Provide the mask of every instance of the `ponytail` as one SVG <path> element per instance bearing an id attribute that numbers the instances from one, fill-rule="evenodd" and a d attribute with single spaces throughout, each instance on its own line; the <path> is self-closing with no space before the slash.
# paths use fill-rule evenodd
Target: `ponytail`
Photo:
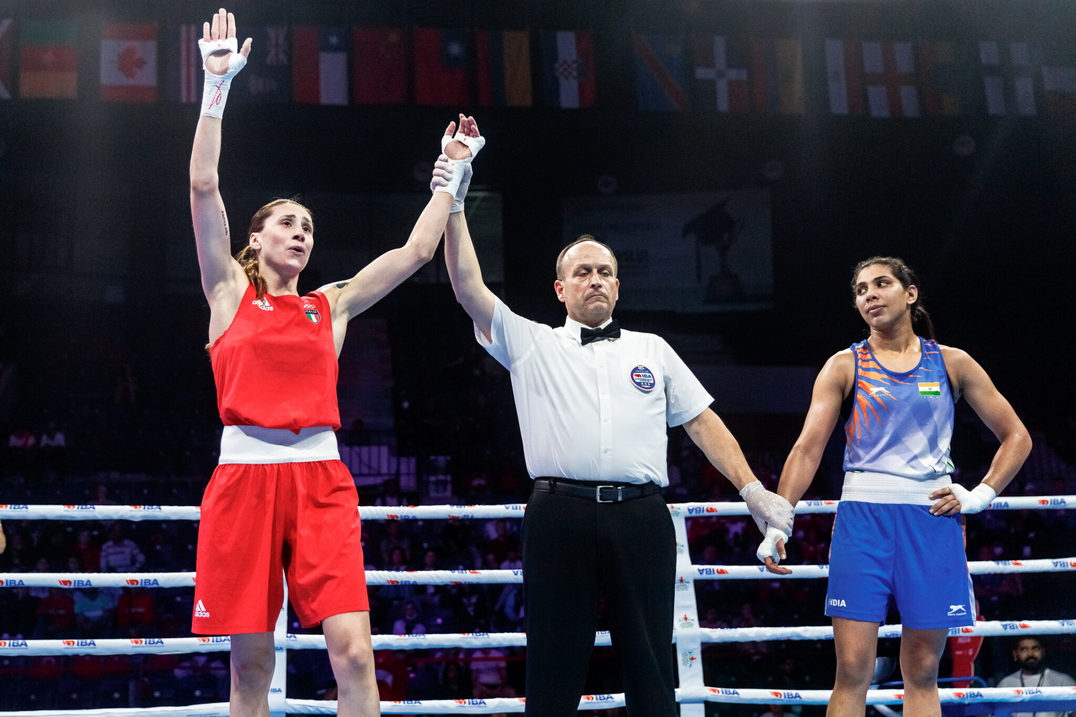
<path id="1" fill-rule="evenodd" d="M 250 282 L 256 288 L 256 298 L 261 300 L 266 292 L 267 287 L 267 283 L 260 274 L 258 256 L 257 252 L 248 244 L 235 255 L 235 259 L 240 265 Z"/>

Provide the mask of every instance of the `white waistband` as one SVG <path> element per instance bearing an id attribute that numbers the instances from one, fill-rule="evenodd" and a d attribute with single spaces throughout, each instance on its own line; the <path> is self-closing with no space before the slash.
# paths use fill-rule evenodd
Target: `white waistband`
<path id="1" fill-rule="evenodd" d="M 932 505 L 935 501 L 928 496 L 934 491 L 952 484 L 951 475 L 945 475 L 937 477 L 917 478 L 865 471 L 845 472 L 841 500 L 874 503 L 891 504 Z"/>
<path id="2" fill-rule="evenodd" d="M 223 426 L 219 464 L 260 464 L 340 460 L 335 432 L 329 427 L 302 428 L 298 434 L 286 429 L 273 429 L 256 426 Z"/>

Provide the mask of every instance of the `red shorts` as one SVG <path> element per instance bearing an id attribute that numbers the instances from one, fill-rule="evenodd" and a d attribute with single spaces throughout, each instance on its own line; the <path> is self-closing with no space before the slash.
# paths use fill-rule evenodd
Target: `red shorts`
<path id="1" fill-rule="evenodd" d="M 197 634 L 224 635 L 273 631 L 283 602 L 283 578 L 286 573 L 290 601 L 303 626 L 308 628 L 335 614 L 369 610 L 358 510 L 358 497 L 351 474 L 341 461 L 321 461 L 269 464 L 219 464 L 203 496 L 197 553 L 195 600 L 192 631 Z"/>

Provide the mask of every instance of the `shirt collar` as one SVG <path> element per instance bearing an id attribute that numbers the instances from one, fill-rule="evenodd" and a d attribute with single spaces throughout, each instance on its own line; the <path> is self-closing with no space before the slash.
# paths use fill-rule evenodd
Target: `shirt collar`
<path id="1" fill-rule="evenodd" d="M 564 327 L 568 335 L 572 337 L 577 343 L 581 343 L 581 332 L 582 328 L 605 328 L 612 320 L 611 315 L 608 319 L 597 327 L 588 327 L 580 322 L 576 321 L 570 317 L 566 317 Z"/>

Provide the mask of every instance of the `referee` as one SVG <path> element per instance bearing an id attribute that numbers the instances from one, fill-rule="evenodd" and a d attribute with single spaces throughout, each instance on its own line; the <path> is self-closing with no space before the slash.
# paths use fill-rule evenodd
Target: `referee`
<path id="1" fill-rule="evenodd" d="M 557 259 L 554 291 L 568 311 L 564 326 L 554 328 L 517 316 L 485 286 L 463 212 L 463 197 L 458 195 L 446 229 L 446 260 L 455 295 L 474 322 L 478 342 L 510 372 L 527 467 L 535 483 L 523 524 L 523 588 L 527 638 L 526 715 L 548 717 L 576 714 L 594 641 L 599 595 L 605 598 L 613 647 L 621 668 L 628 713 L 637 716 L 676 715 L 674 661 L 672 646 L 675 537 L 671 518 L 660 489 L 668 484 L 666 461 L 666 426 L 682 426 L 715 467 L 739 489 L 758 525 L 791 526 L 792 506 L 756 481 L 736 440 L 709 406 L 713 399 L 665 341 L 656 335 L 621 329 L 612 316 L 619 288 L 613 251 L 587 234 L 563 249 Z M 435 170 L 434 186 L 449 167 L 442 158 Z M 461 118 L 461 125 L 478 134 L 473 118 Z"/>

